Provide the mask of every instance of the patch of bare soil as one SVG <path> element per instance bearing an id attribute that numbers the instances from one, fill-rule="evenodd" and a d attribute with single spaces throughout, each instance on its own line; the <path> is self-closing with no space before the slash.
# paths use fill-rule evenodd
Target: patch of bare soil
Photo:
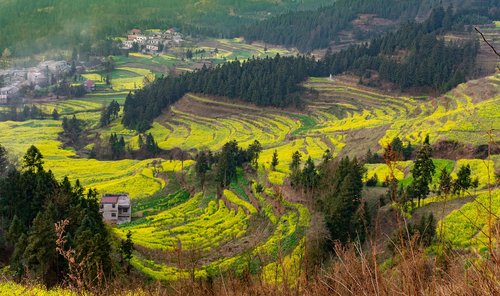
<path id="1" fill-rule="evenodd" d="M 468 197 L 456 198 L 451 200 L 431 203 L 415 210 L 410 221 L 410 222 L 414 223 L 418 223 L 423 215 L 426 214 L 432 213 L 436 220 L 441 220 L 454 210 L 461 208 L 464 205 L 475 200 L 475 197 L 466 196 Z"/>
<path id="2" fill-rule="evenodd" d="M 380 139 L 384 136 L 391 125 L 386 125 L 368 129 L 351 130 L 351 131 L 345 133 L 346 148 L 347 146 L 350 149 L 344 149 L 340 152 L 339 157 L 348 156 L 356 156 L 361 157 L 365 155 L 368 148 L 369 148 L 373 151 L 377 151 L 381 148 L 379 142 Z M 361 142 L 364 145 L 360 145 Z"/>
<path id="3" fill-rule="evenodd" d="M 465 87 L 455 88 L 451 93 L 452 96 L 461 96 L 464 94 L 471 98 L 473 103 L 477 103 L 494 98 L 494 97 L 500 93 L 500 81 L 496 80 L 493 80 L 488 77 L 484 77 L 482 78 L 468 81 L 465 85 Z"/>
<path id="4" fill-rule="evenodd" d="M 381 27 L 386 27 L 395 25 L 399 22 L 393 20 L 377 17 L 377 15 L 375 14 L 362 14 L 360 15 L 359 15 L 357 19 L 356 19 L 351 22 L 354 26 L 363 31 L 367 32 L 372 31 L 376 31 L 381 29 Z"/>

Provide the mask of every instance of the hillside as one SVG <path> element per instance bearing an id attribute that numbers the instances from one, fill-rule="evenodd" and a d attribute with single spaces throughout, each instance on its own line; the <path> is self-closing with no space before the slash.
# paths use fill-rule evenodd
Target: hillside
<path id="1" fill-rule="evenodd" d="M 99 1 L 31 1 L 27 0 L 15 1 L 2 0 L 0 4 L 0 52 L 5 48 L 10 48 L 15 55 L 27 55 L 53 48 L 64 48 L 69 49 L 83 42 L 89 41 L 93 42 L 108 37 L 120 36 L 132 27 L 149 28 L 161 28 L 165 29 L 173 26 L 181 29 L 184 33 L 211 35 L 215 37 L 232 36 L 240 25 L 279 14 L 286 11 L 302 10 L 316 8 L 330 1 L 300 1 L 272 1 L 268 0 L 250 1 L 236 1 L 220 0 L 202 1 L 150 0 L 138 2 L 127 2 L 114 0 L 105 2 Z"/>
<path id="2" fill-rule="evenodd" d="M 280 44 L 290 47 L 295 47 L 305 52 L 320 48 L 332 48 L 336 50 L 343 49 L 347 45 L 364 42 L 384 32 L 390 31 L 402 24 L 413 21 L 421 22 L 427 19 L 432 9 L 439 6 L 456 11 L 457 19 L 455 25 L 487 23 L 499 17 L 500 12 L 497 1 L 458 1 L 454 0 L 448 1 L 415 1 L 411 0 L 405 1 L 383 0 L 385 1 L 337 1 L 333 5 L 324 7 L 315 11 L 300 12 L 292 12 L 277 16 L 264 21 L 256 22 L 243 30 L 243 36 L 250 41 L 258 40 L 272 44 Z"/>
<path id="3" fill-rule="evenodd" d="M 156 280 L 167 281 L 217 277 L 220 273 L 245 272 L 248 265 L 252 274 L 261 269 L 263 282 L 269 285 L 298 282 L 307 229 L 316 225 L 311 219 L 307 200 L 289 189 L 287 179 L 292 152 L 299 151 L 304 157 L 311 156 L 318 164 L 326 149 L 331 149 L 333 156 L 363 156 L 370 147 L 375 153 L 396 136 L 418 145 L 428 133 L 435 145 L 444 140 L 452 140 L 477 146 L 489 143 L 484 131 L 491 128 L 499 130 L 498 109 L 500 76 L 496 75 L 463 84 L 441 97 L 425 100 L 381 92 L 375 89 L 358 85 L 355 77 L 343 75 L 329 78 L 310 78 L 303 86 L 317 91 L 317 96 L 308 100 L 304 111 L 261 108 L 248 104 L 193 94 L 188 94 L 157 119 L 150 130 L 161 148 L 206 149 L 219 150 L 224 143 L 236 139 L 244 148 L 257 139 L 263 146 L 255 182 L 264 185 L 263 193 L 250 183 L 246 173 L 239 171 L 237 179 L 217 199 L 214 186 L 200 191 L 193 173 L 194 162 L 165 161 L 163 165 L 164 177 L 155 176 L 150 161 L 102 161 L 78 158 L 73 152 L 62 149 L 56 135 L 61 129 L 55 120 L 33 120 L 22 123 L 4 122 L 0 141 L 11 151 L 22 151 L 32 144 L 39 146 L 46 159 L 45 164 L 59 178 L 67 174 L 73 179 L 79 178 L 84 186 L 96 187 L 100 192 L 127 191 L 135 199 L 135 221 L 112 230 L 123 239 L 129 229 L 134 237 L 135 250 L 131 265 L 141 274 Z M 455 248 L 485 249 L 485 240 L 471 228 L 466 232 L 461 229 L 481 209 L 469 200 L 450 202 L 441 222 L 446 224 L 445 232 Z M 478 201 L 488 199 L 484 189 L 488 181 L 488 166 L 491 173 L 500 167 L 498 155 L 493 155 L 493 161 L 485 166 L 482 159 L 434 160 L 437 168 L 447 167 L 454 176 L 464 163 L 472 166 L 472 178 L 479 178 Z M 68 112 L 88 110 L 87 120 L 99 115 L 91 107 L 108 98 L 96 96 L 77 101 L 71 100 L 55 106 Z M 389 173 L 385 164 L 366 164 L 366 180 L 377 174 L 380 187 Z M 411 161 L 396 163 L 396 175 L 403 185 L 411 182 Z M 125 137 L 128 144 L 136 146 L 137 134 L 114 122 L 110 129 Z M 433 195 L 416 214 L 433 210 L 441 214 L 442 199 Z M 275 170 L 270 169 L 272 153 L 277 150 L 280 161 Z M 373 189 L 365 188 L 365 199 L 370 200 Z M 488 226 L 482 216 L 475 225 Z M 282 193 L 276 190 L 277 185 L 285 185 Z M 189 191 L 179 189 L 187 181 Z M 11 284 L 0 289 L 16 289 Z M 495 204 L 499 195 L 495 189 Z"/>
<path id="4" fill-rule="evenodd" d="M 500 11 L 496 0 L 390 0 L 322 1 L 146 0 L 140 3 L 53 0 L 31 1 L 0 0 L 0 54 L 5 43 L 14 53 L 5 50 L 0 65 L 0 295 L 365 295 L 500 296 L 500 56 L 490 47 L 500 47 Z"/>

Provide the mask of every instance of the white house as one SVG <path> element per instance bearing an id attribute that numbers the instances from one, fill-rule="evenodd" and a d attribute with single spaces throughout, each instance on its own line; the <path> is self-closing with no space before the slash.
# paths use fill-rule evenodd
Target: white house
<path id="1" fill-rule="evenodd" d="M 139 44 L 145 44 L 147 40 L 147 37 L 143 35 L 137 35 L 135 41 L 136 42 Z"/>
<path id="2" fill-rule="evenodd" d="M 29 70 L 27 74 L 27 79 L 31 84 L 40 86 L 42 87 L 47 85 L 48 83 L 48 78 L 43 71 L 40 70 L 36 68 Z"/>
<path id="3" fill-rule="evenodd" d="M 68 73 L 70 71 L 71 67 L 66 61 L 54 61 L 51 60 L 43 62 L 37 67 L 42 71 L 46 69 L 48 69 L 52 74 L 56 75 L 60 75 Z"/>
<path id="4" fill-rule="evenodd" d="M 106 194 L 102 197 L 100 207 L 100 212 L 102 215 L 104 220 L 109 222 L 118 224 L 130 222 L 131 220 L 131 202 L 128 194 L 123 193 L 121 194 Z"/>
<path id="5" fill-rule="evenodd" d="M 150 44 L 146 45 L 146 49 L 150 51 L 155 51 L 155 52 L 159 50 L 159 47 L 157 45 L 153 45 Z"/>
<path id="6" fill-rule="evenodd" d="M 19 92 L 19 88 L 18 88 L 15 86 L 9 86 L 1 88 L 0 89 L 0 103 L 5 104 L 7 103 L 9 99 L 15 98 L 18 96 Z"/>

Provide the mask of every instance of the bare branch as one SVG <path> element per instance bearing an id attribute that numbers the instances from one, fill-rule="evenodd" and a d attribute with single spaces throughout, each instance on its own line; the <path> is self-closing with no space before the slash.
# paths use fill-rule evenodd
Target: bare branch
<path id="1" fill-rule="evenodd" d="M 475 29 L 481 36 L 484 41 L 494 52 L 498 57 L 500 57 L 500 53 L 498 53 L 492 44 L 488 42 L 484 35 L 479 29 L 475 27 Z"/>

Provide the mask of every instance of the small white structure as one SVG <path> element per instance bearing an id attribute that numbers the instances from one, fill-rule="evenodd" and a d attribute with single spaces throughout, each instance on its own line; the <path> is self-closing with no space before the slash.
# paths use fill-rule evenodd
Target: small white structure
<path id="1" fill-rule="evenodd" d="M 51 60 L 40 63 L 38 67 L 42 72 L 46 69 L 48 69 L 52 74 L 57 75 L 61 75 L 66 74 L 70 71 L 71 67 L 66 61 L 54 61 Z"/>
<path id="2" fill-rule="evenodd" d="M 120 194 L 106 194 L 102 197 L 100 207 L 100 211 L 105 221 L 118 224 L 124 223 L 131 222 L 131 202 L 128 194 L 122 193 Z"/>
<path id="3" fill-rule="evenodd" d="M 0 103 L 2 104 L 6 104 L 10 98 L 11 99 L 12 99 L 17 97 L 19 93 L 19 88 L 18 88 L 15 86 L 8 86 L 6 87 L 0 88 Z"/>
<path id="4" fill-rule="evenodd" d="M 36 68 L 32 68 L 34 69 L 30 69 L 27 74 L 27 79 L 29 82 L 30 83 L 36 86 L 40 86 L 43 87 L 47 85 L 48 83 L 48 78 L 43 71 L 40 70 Z"/>
<path id="5" fill-rule="evenodd" d="M 143 45 L 147 43 L 145 42 L 149 39 L 146 36 L 142 35 L 137 35 L 135 41 L 136 42 L 139 44 Z"/>
<path id="6" fill-rule="evenodd" d="M 147 46 L 146 44 L 146 49 L 150 51 L 154 51 L 155 52 L 159 50 L 159 46 L 155 45 L 148 44 Z"/>

